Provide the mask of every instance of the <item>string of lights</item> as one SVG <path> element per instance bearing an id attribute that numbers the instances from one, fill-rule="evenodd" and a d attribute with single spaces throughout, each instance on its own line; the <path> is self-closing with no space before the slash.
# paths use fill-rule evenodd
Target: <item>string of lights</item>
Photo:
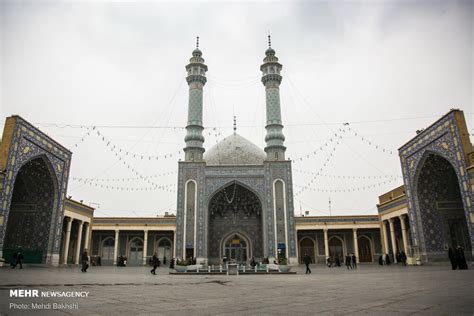
<path id="1" fill-rule="evenodd" d="M 344 193 L 360 191 L 368 190 L 374 188 L 397 181 L 398 179 L 394 178 L 392 179 L 386 180 L 382 182 L 380 182 L 373 184 L 364 186 L 348 188 L 340 189 L 324 189 L 316 187 L 307 187 L 295 184 L 295 187 L 299 188 L 306 191 L 307 190 L 315 192 L 334 193 Z"/>

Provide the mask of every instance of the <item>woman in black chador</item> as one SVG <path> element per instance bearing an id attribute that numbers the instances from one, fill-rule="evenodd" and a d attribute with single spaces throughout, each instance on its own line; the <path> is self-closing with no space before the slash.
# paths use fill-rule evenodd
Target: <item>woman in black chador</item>
<path id="1" fill-rule="evenodd" d="M 153 269 L 149 272 L 152 272 L 150 273 L 156 275 L 156 269 L 159 265 L 159 259 L 156 252 L 155 252 L 151 260 L 152 262 Z"/>
<path id="2" fill-rule="evenodd" d="M 461 269 L 468 269 L 467 263 L 466 260 L 463 249 L 462 247 L 458 245 L 456 249 L 456 259 L 457 265 L 461 271 Z"/>
<path id="3" fill-rule="evenodd" d="M 452 247 L 449 247 L 448 254 L 449 259 L 451 263 L 452 269 L 453 270 L 457 269 L 456 254 L 455 249 L 454 251 Z"/>

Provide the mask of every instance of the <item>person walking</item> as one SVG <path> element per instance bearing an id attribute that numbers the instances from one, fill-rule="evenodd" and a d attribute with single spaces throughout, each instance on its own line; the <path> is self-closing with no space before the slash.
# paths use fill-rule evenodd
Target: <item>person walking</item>
<path id="1" fill-rule="evenodd" d="M 24 268 L 23 267 L 22 265 L 24 257 L 22 253 L 20 251 L 16 254 L 16 258 L 14 262 L 15 262 L 12 267 L 14 270 L 18 264 L 19 266 L 20 264 L 20 269 Z"/>
<path id="2" fill-rule="evenodd" d="M 156 268 L 158 267 L 159 263 L 159 259 L 156 252 L 155 252 L 152 258 L 152 264 L 153 268 L 150 272 L 152 273 L 150 274 L 156 275 Z"/>
<path id="3" fill-rule="evenodd" d="M 405 266 L 407 265 L 407 257 L 406 253 L 402 250 L 400 253 L 400 256 L 402 264 Z"/>
<path id="4" fill-rule="evenodd" d="M 350 258 L 351 263 L 351 267 L 352 269 L 356 269 L 357 267 L 357 258 L 354 253 L 353 253 Z"/>
<path id="5" fill-rule="evenodd" d="M 175 263 L 175 258 L 173 258 L 170 260 L 169 269 L 174 269 Z"/>
<path id="6" fill-rule="evenodd" d="M 352 269 L 351 262 L 351 257 L 349 253 L 348 253 L 345 258 L 345 260 L 346 268 L 349 269 L 347 270 Z"/>
<path id="7" fill-rule="evenodd" d="M 82 266 L 81 271 L 85 273 L 87 270 L 89 266 L 89 260 L 88 256 L 87 251 L 84 251 L 81 257 Z"/>
<path id="8" fill-rule="evenodd" d="M 305 263 L 306 267 L 306 274 L 311 274 L 311 268 L 310 270 L 309 266 L 311 262 L 311 257 L 306 253 L 303 258 L 303 262 Z"/>

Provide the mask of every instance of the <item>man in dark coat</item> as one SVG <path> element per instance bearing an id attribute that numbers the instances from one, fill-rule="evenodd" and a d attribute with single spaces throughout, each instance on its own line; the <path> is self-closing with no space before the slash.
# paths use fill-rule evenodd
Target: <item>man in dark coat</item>
<path id="1" fill-rule="evenodd" d="M 156 252 L 155 252 L 152 258 L 152 264 L 153 268 L 150 272 L 155 275 L 156 275 L 156 268 L 158 267 L 159 263 L 159 259 Z"/>
<path id="2" fill-rule="evenodd" d="M 457 265 L 461 271 L 463 269 L 468 269 L 467 262 L 465 257 L 464 252 L 462 247 L 458 245 L 456 249 L 456 259 Z"/>
<path id="3" fill-rule="evenodd" d="M 81 271 L 83 272 L 87 272 L 87 270 L 89 266 L 88 261 L 89 263 L 89 259 L 88 256 L 87 251 L 84 251 L 81 257 L 82 265 Z"/>
<path id="4" fill-rule="evenodd" d="M 169 267 L 170 269 L 174 269 L 175 264 L 175 260 L 173 257 L 170 261 Z"/>
<path id="5" fill-rule="evenodd" d="M 386 254 L 386 265 L 390 265 L 391 263 L 391 259 L 389 254 Z"/>
<path id="6" fill-rule="evenodd" d="M 348 269 L 352 269 L 351 261 L 351 257 L 350 254 L 347 254 L 345 258 L 345 262 L 347 270 Z"/>
<path id="7" fill-rule="evenodd" d="M 406 253 L 402 250 L 400 253 L 400 258 L 403 265 L 406 266 L 407 264 L 407 257 Z"/>
<path id="8" fill-rule="evenodd" d="M 305 254 L 303 258 L 303 262 L 305 263 L 306 267 L 306 274 L 311 274 L 311 270 L 310 270 L 309 266 L 311 262 L 311 259 L 309 255 L 307 254 Z"/>

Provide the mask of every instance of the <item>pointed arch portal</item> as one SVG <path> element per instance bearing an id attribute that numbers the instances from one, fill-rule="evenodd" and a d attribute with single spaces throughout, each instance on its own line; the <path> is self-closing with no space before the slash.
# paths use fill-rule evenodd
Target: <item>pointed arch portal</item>
<path id="1" fill-rule="evenodd" d="M 221 250 L 221 244 L 226 244 L 225 242 L 229 237 L 229 232 L 240 232 L 240 237 L 244 236 L 247 238 L 230 238 L 233 240 L 239 240 L 245 243 L 239 243 L 240 248 L 245 250 L 238 250 L 239 254 L 239 260 L 249 260 L 251 255 L 257 258 L 263 258 L 263 240 L 262 217 L 262 205 L 260 200 L 256 194 L 249 189 L 238 183 L 234 182 L 217 191 L 211 199 L 208 206 L 209 218 L 209 246 L 208 250 L 210 263 L 220 263 L 225 253 L 227 248 Z M 230 244 L 229 251 L 232 248 Z M 234 245 L 237 246 L 237 241 Z"/>
<path id="2" fill-rule="evenodd" d="M 7 261 L 10 262 L 13 253 L 20 251 L 24 256 L 25 262 L 32 263 L 44 263 L 46 259 L 50 234 L 50 228 L 55 202 L 57 198 L 57 183 L 46 158 L 42 157 L 37 157 L 25 163 L 19 170 L 14 183 L 13 191 L 8 221 L 6 231 L 3 253 Z"/>

